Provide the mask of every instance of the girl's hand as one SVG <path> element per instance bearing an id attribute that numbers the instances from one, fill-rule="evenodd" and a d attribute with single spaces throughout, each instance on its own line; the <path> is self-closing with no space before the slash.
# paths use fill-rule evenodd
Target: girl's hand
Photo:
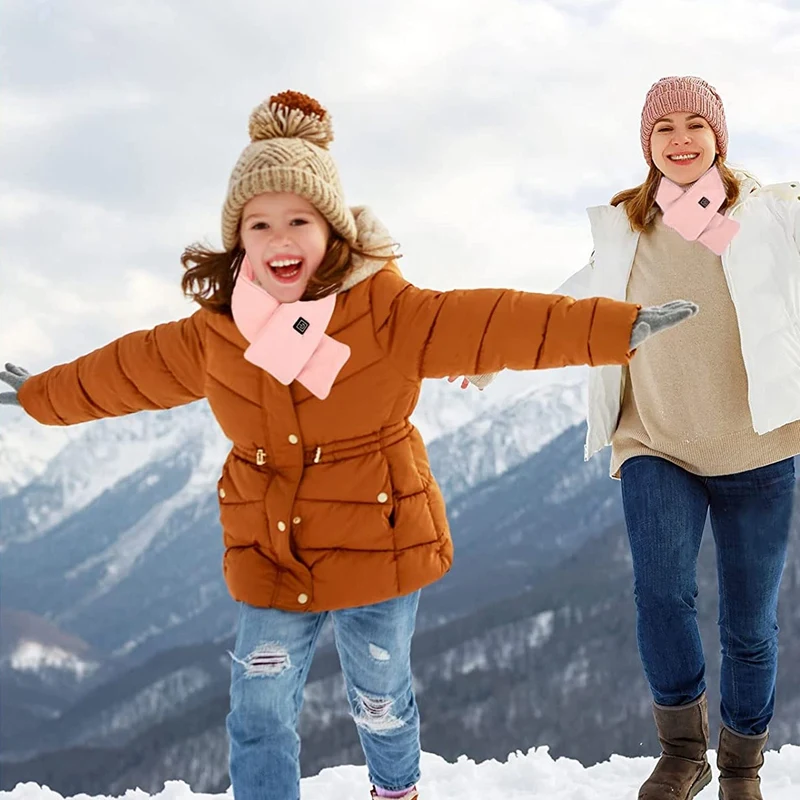
<path id="1" fill-rule="evenodd" d="M 5 371 L 0 371 L 0 380 L 12 387 L 15 391 L 0 393 L 0 404 L 15 405 L 20 405 L 17 395 L 18 391 L 22 385 L 30 376 L 26 370 L 7 362 L 5 366 Z"/>

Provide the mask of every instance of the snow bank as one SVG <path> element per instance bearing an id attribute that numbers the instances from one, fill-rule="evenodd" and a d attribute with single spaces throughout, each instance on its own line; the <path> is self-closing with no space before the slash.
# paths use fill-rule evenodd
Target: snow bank
<path id="1" fill-rule="evenodd" d="M 629 758 L 614 756 L 610 760 L 588 768 L 573 760 L 562 758 L 554 760 L 545 746 L 525 753 L 512 754 L 506 763 L 491 761 L 478 764 L 464 757 L 453 765 L 434 755 L 424 753 L 422 765 L 423 776 L 420 787 L 423 800 L 534 800 L 539 797 L 553 800 L 630 800 L 636 796 L 640 784 L 655 764 L 655 758 Z M 302 780 L 302 800 L 369 800 L 369 789 L 365 767 L 345 766 L 324 770 L 317 776 Z M 772 800 L 796 800 L 800 795 L 800 746 L 786 745 L 778 751 L 767 751 L 762 784 L 765 796 Z M 0 793 L 0 800 L 59 800 L 60 794 L 31 783 L 18 785 L 14 790 Z M 194 794 L 184 782 L 170 782 L 154 798 L 161 800 L 209 800 L 231 796 Z M 715 781 L 698 796 L 698 800 L 717 800 L 716 769 Z M 141 791 L 130 790 L 123 796 L 129 800 L 145 800 L 151 796 Z M 87 800 L 88 795 L 77 795 L 82 800 Z"/>

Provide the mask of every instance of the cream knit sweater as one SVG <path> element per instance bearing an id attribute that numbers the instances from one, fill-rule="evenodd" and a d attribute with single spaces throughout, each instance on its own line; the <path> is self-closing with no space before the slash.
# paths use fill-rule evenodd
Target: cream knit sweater
<path id="1" fill-rule="evenodd" d="M 701 310 L 697 316 L 662 335 L 648 340 L 641 346 L 624 375 L 623 402 L 618 425 L 612 440 L 612 475 L 619 478 L 619 469 L 625 460 L 638 455 L 657 455 L 701 476 L 726 475 L 760 467 L 800 453 L 800 422 L 795 422 L 761 436 L 754 432 L 748 402 L 748 389 L 735 310 L 719 258 L 701 244 L 684 240 L 679 234 L 666 226 L 659 212 L 654 227 L 641 235 L 628 285 L 627 300 L 649 307 L 679 297 L 697 302 Z"/>

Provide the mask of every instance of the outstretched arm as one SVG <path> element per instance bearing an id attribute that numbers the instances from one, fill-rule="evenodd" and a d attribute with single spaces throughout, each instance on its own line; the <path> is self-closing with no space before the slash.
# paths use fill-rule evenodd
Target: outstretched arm
<path id="1" fill-rule="evenodd" d="M 200 310 L 188 318 L 156 326 L 151 330 L 131 333 L 85 356 L 30 377 L 20 385 L 17 396 L 20 405 L 40 423 L 53 425 L 68 425 L 106 417 L 116 417 L 144 410 L 160 410 L 182 405 L 202 398 L 205 394 L 205 361 L 204 348 L 206 311 Z"/>
<path id="2" fill-rule="evenodd" d="M 662 305 L 641 309 L 636 318 L 631 333 L 630 350 L 633 351 L 652 335 L 668 329 L 695 315 L 699 310 L 697 305 L 688 301 L 676 300 Z M 574 298 L 588 298 L 591 291 L 591 278 L 594 267 L 593 260 L 591 259 L 586 265 L 567 279 L 553 294 L 564 295 Z M 461 387 L 466 388 L 471 383 L 481 389 L 489 385 L 496 376 L 496 372 L 466 376 Z M 454 381 L 456 377 L 451 377 L 450 382 Z"/>
<path id="3" fill-rule="evenodd" d="M 566 296 L 576 299 L 583 299 L 589 297 L 591 293 L 591 279 L 593 267 L 593 260 L 594 252 L 588 263 L 569 277 L 553 294 Z M 492 372 L 490 373 L 466 375 L 461 384 L 462 389 L 467 389 L 470 383 L 482 390 L 492 382 L 498 373 Z M 450 376 L 450 382 L 455 381 L 457 376 Z"/>
<path id="4" fill-rule="evenodd" d="M 378 337 L 406 374 L 413 378 L 432 378 L 458 374 L 483 374 L 505 369 L 526 370 L 578 365 L 626 364 L 630 357 L 631 332 L 639 310 L 637 305 L 599 298 L 576 301 L 570 297 L 493 289 L 440 292 L 419 289 L 408 283 L 395 271 L 385 268 L 373 281 L 373 315 Z"/>
<path id="5" fill-rule="evenodd" d="M 19 406 L 18 392 L 22 385 L 31 375 L 26 370 L 16 365 L 7 362 L 5 366 L 5 371 L 0 371 L 0 380 L 11 387 L 13 391 L 0 393 L 0 404 Z"/>

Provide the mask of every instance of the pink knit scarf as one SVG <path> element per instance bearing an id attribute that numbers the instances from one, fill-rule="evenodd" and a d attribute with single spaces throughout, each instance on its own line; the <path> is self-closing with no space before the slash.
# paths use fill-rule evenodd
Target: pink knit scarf
<path id="1" fill-rule="evenodd" d="M 336 377 L 351 355 L 350 347 L 337 341 L 325 333 L 335 308 L 336 296 L 332 294 L 320 300 L 281 303 L 256 283 L 252 266 L 245 255 L 232 295 L 231 306 L 235 325 L 250 344 L 244 354 L 244 358 L 263 369 L 286 386 L 296 379 L 318 398 L 325 399 L 329 394 Z"/>
<path id="2" fill-rule="evenodd" d="M 718 212 L 725 200 L 725 188 L 716 166 L 714 166 L 686 190 L 662 175 L 656 197 L 656 201 L 662 210 L 664 223 L 675 230 L 687 241 L 698 241 L 717 255 L 721 255 L 739 230 L 741 224 Z"/>

